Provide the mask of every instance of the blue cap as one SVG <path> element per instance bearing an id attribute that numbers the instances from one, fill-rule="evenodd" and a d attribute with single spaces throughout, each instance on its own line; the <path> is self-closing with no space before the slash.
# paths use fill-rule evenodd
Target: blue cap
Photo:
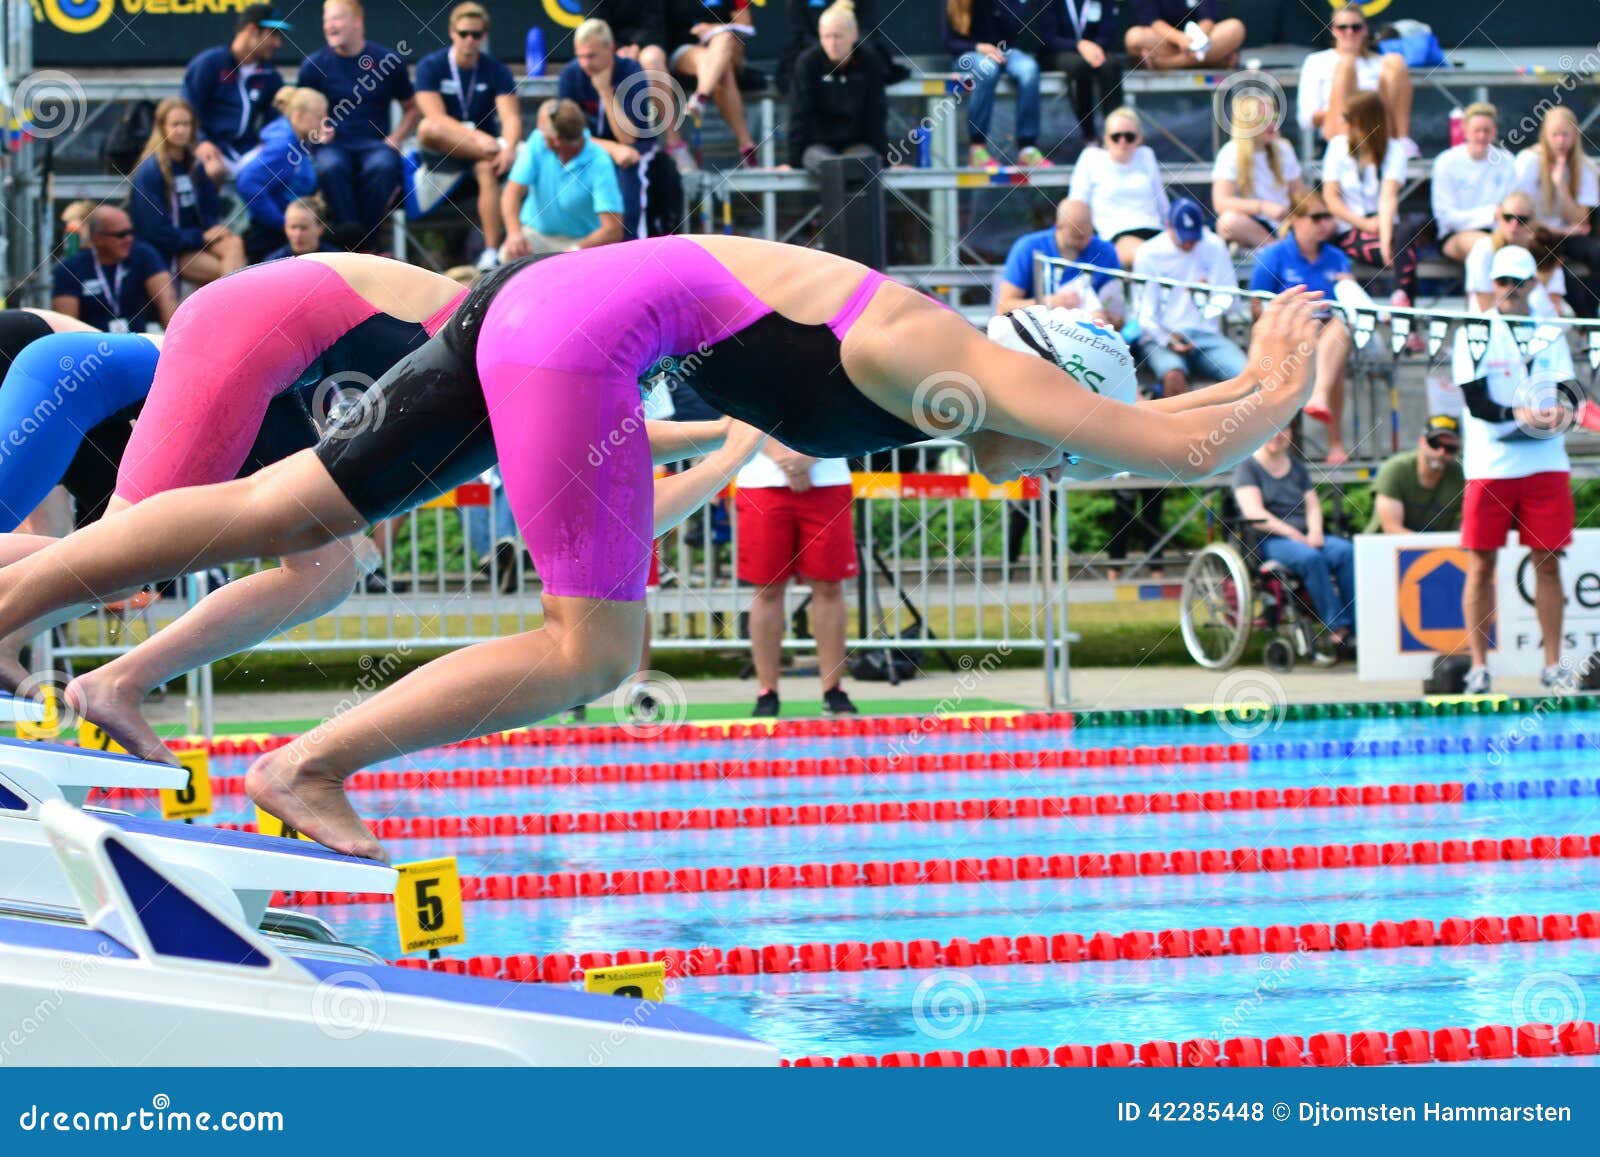
<path id="1" fill-rule="evenodd" d="M 240 29 L 253 24 L 264 29 L 276 31 L 292 31 L 293 26 L 282 18 L 272 4 L 252 4 L 241 10 L 236 27 Z"/>
<path id="2" fill-rule="evenodd" d="M 1192 198 L 1182 197 L 1173 202 L 1170 209 L 1168 221 L 1179 241 L 1187 243 L 1200 241 L 1205 223 L 1204 211 L 1199 203 Z"/>

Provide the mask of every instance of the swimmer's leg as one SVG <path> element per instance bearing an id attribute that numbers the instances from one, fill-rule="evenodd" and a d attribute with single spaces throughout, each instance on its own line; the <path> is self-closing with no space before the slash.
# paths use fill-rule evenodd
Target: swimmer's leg
<path id="1" fill-rule="evenodd" d="M 333 482 L 314 451 L 304 451 L 234 482 L 169 491 L 149 498 L 121 513 L 85 528 L 0 571 L 0 637 L 77 603 L 103 601 L 128 588 L 240 559 L 287 554 L 313 549 L 363 529 L 365 522 Z"/>
<path id="2" fill-rule="evenodd" d="M 342 789 L 343 781 L 360 768 L 397 755 L 523 725 L 604 696 L 633 674 L 644 638 L 644 602 L 548 596 L 543 597 L 545 624 L 538 630 L 463 648 L 426 664 L 366 701 L 255 762 L 245 782 L 251 798 L 268 812 L 329 847 L 347 854 L 382 857 L 382 848 L 360 820 Z"/>
<path id="3" fill-rule="evenodd" d="M 135 756 L 157 761 L 177 762 L 141 714 L 141 707 L 150 690 L 207 662 L 231 655 L 338 607 L 352 591 L 357 573 L 352 540 L 342 539 L 315 549 L 284 557 L 281 566 L 244 577 L 215 590 L 175 622 L 106 665 L 73 679 L 65 691 L 71 709 L 92 721 Z"/>

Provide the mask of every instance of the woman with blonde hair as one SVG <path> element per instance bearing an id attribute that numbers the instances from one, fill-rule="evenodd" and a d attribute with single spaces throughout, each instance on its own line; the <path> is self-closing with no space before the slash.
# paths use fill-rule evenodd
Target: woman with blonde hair
<path id="1" fill-rule="evenodd" d="M 1323 192 L 1330 210 L 1339 223 L 1336 243 L 1354 261 L 1377 267 L 1391 281 L 1391 304 L 1408 308 L 1416 298 L 1418 283 L 1414 231 L 1401 222 L 1398 199 L 1407 164 L 1404 149 L 1388 132 L 1382 100 L 1376 93 L 1356 92 L 1346 98 L 1342 119 L 1346 133 L 1329 141 L 1322 166 Z"/>
<path id="2" fill-rule="evenodd" d="M 1271 240 L 1287 216 L 1290 202 L 1302 189 L 1301 168 L 1293 147 L 1278 134 L 1279 111 L 1272 99 L 1260 92 L 1246 92 L 1234 98 L 1230 116 L 1231 138 L 1218 152 L 1213 170 L 1212 203 L 1217 215 L 1217 234 L 1225 240 L 1249 249 L 1257 248 Z"/>
<path id="3" fill-rule="evenodd" d="M 245 266 L 244 240 L 218 220 L 221 216 L 218 192 L 195 154 L 196 115 L 193 107 L 183 98 L 169 97 L 156 104 L 151 132 L 133 176 L 128 210 L 138 237 L 154 246 L 177 275 L 199 287 Z"/>
<path id="4" fill-rule="evenodd" d="M 282 116 L 270 122 L 262 131 L 262 144 L 240 169 L 236 184 L 238 194 L 245 203 L 252 223 L 246 247 L 254 261 L 286 243 L 284 230 L 286 207 L 297 198 L 309 196 L 317 192 L 317 176 L 311 150 L 312 143 L 324 143 L 333 131 L 326 123 L 328 105 L 325 97 L 318 90 L 287 85 L 279 91 L 276 102 Z"/>
<path id="5" fill-rule="evenodd" d="M 1142 123 L 1133 108 L 1122 107 L 1107 115 L 1105 123 L 1105 147 L 1093 146 L 1085 149 L 1074 169 L 1068 198 L 1089 203 L 1094 230 L 1114 244 L 1123 267 L 1129 269 L 1141 244 L 1164 231 L 1168 209 L 1168 200 L 1153 150 L 1143 144 Z"/>
<path id="6" fill-rule="evenodd" d="M 1481 236 L 1468 254 L 1465 263 L 1467 296 L 1470 310 L 1483 313 L 1493 305 L 1495 290 L 1491 272 L 1494 253 L 1508 245 L 1524 248 L 1538 256 L 1542 251 L 1545 255 L 1538 268 L 1538 284 L 1529 291 L 1528 304 L 1530 314 L 1537 316 L 1557 316 L 1561 314 L 1566 294 L 1565 274 L 1559 263 L 1550 259 L 1548 243 L 1544 243 L 1535 218 L 1532 197 L 1520 191 L 1514 191 L 1505 196 L 1495 209 L 1495 224 L 1492 232 Z"/>
<path id="7" fill-rule="evenodd" d="M 319 193 L 293 200 L 285 210 L 284 232 L 287 239 L 285 244 L 267 254 L 263 260 L 268 261 L 314 253 L 337 251 L 337 247 L 326 241 L 328 207 Z"/>
<path id="8" fill-rule="evenodd" d="M 1574 271 L 1571 283 L 1571 303 L 1579 316 L 1600 316 L 1600 244 L 1591 233 L 1590 213 L 1600 201 L 1600 177 L 1584 153 L 1582 133 L 1575 112 L 1566 106 L 1557 106 L 1544 113 L 1537 144 L 1519 153 L 1515 164 L 1517 189 L 1531 196 L 1536 222 L 1554 243 L 1558 260 L 1570 259 L 1584 263 L 1589 271 L 1583 276 Z"/>

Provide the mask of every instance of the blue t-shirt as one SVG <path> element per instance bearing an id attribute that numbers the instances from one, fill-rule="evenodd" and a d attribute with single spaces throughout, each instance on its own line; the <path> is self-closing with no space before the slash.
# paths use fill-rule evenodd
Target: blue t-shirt
<path id="1" fill-rule="evenodd" d="M 1039 254 L 1052 258 L 1061 258 L 1053 227 L 1022 235 L 1011 247 L 1004 266 L 1003 277 L 1006 282 L 1026 294 L 1032 296 L 1034 284 L 1034 257 Z M 1121 267 L 1113 244 L 1094 234 L 1075 260 L 1113 270 Z M 1114 278 L 1110 273 L 1097 273 L 1090 274 L 1091 287 L 1097 291 Z M 1074 275 L 1069 270 L 1060 269 L 1062 282 L 1071 280 Z"/>
<path id="2" fill-rule="evenodd" d="M 613 161 L 586 133 L 583 149 L 565 166 L 547 145 L 541 132 L 533 133 L 512 168 L 509 179 L 528 188 L 519 219 L 529 229 L 554 236 L 573 238 L 586 236 L 599 228 L 599 213 L 623 213 L 623 204 Z"/>
<path id="3" fill-rule="evenodd" d="M 640 128 L 649 130 L 638 133 L 639 144 L 653 141 L 660 131 L 660 126 L 639 124 L 652 110 L 655 103 L 646 80 L 632 80 L 646 71 L 637 61 L 616 57 L 613 66 L 612 85 L 620 100 L 623 112 Z M 592 138 L 608 140 L 617 140 L 613 126 L 603 111 L 598 93 L 591 79 L 574 59 L 562 69 L 558 82 L 557 97 L 575 101 L 584 111 Z"/>
<path id="4" fill-rule="evenodd" d="M 471 69 L 452 68 L 451 49 L 445 48 L 424 57 L 417 63 L 415 85 L 416 91 L 439 93 L 448 114 L 493 136 L 499 136 L 501 128 L 496 106 L 496 97 L 516 93 L 516 81 L 506 64 L 481 53 L 477 64 Z M 464 111 L 461 88 L 470 89 Z"/>
<path id="5" fill-rule="evenodd" d="M 359 146 L 377 144 L 387 136 L 391 127 L 390 101 L 404 102 L 413 98 L 414 92 L 406 62 L 395 50 L 367 41 L 354 57 L 341 57 L 328 47 L 324 47 L 306 59 L 300 70 L 297 83 L 323 93 L 329 103 L 328 116 L 335 129 L 334 146 Z"/>
<path id="6" fill-rule="evenodd" d="M 167 265 L 155 248 L 146 242 L 135 240 L 128 258 L 117 266 L 100 267 L 92 249 L 86 248 L 58 264 L 54 272 L 52 297 L 75 297 L 79 299 L 79 319 L 89 325 L 106 331 L 117 318 L 126 321 L 129 329 L 142 332 L 147 322 L 159 320 L 150 308 L 152 302 L 145 285 L 150 276 L 167 275 Z"/>
<path id="7" fill-rule="evenodd" d="M 1343 252 L 1330 243 L 1324 243 L 1316 262 L 1307 261 L 1294 238 L 1289 236 L 1258 251 L 1249 286 L 1251 290 L 1278 293 L 1296 285 L 1303 285 L 1309 290 L 1320 291 L 1330 300 L 1333 296 L 1333 282 L 1338 275 L 1351 273 L 1350 262 Z"/>
<path id="8" fill-rule="evenodd" d="M 201 52 L 187 65 L 182 84 L 182 96 L 197 109 L 199 139 L 211 142 L 235 156 L 241 155 L 257 145 L 261 126 L 278 115 L 272 101 L 283 83 L 281 74 L 270 64 L 239 65 L 232 54 L 230 46 L 224 45 Z"/>

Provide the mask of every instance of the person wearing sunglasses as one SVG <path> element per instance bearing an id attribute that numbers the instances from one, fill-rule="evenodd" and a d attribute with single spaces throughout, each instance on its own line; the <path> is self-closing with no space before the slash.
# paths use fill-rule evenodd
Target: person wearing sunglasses
<path id="1" fill-rule="evenodd" d="M 450 46 L 422 58 L 416 66 L 415 99 L 421 118 L 416 132 L 421 155 L 414 182 L 419 200 L 432 205 L 447 199 L 469 171 L 476 187 L 478 212 L 484 247 L 479 268 L 491 268 L 505 233 L 499 205 L 499 182 L 510 169 L 522 131 L 515 79 L 506 65 L 484 51 L 490 26 L 488 13 L 479 3 L 469 2 L 456 5 L 449 17 Z"/>
<path id="2" fill-rule="evenodd" d="M 1072 174 L 1068 198 L 1088 203 L 1098 232 L 1111 241 L 1124 268 L 1131 269 L 1140 246 L 1163 231 L 1169 212 L 1169 202 L 1153 150 L 1143 144 L 1142 124 L 1136 111 L 1126 107 L 1115 110 L 1106 117 L 1105 147 L 1094 146 L 1084 150 Z"/>
<path id="3" fill-rule="evenodd" d="M 1498 553 L 1515 527 L 1521 548 L 1529 551 L 1534 578 L 1534 605 L 1543 641 L 1544 667 L 1540 682 L 1546 691 L 1574 690 L 1574 671 L 1561 663 L 1564 601 L 1560 575 L 1560 554 L 1570 543 L 1575 520 L 1570 467 L 1563 436 L 1574 422 L 1574 401 L 1583 398 L 1566 340 L 1549 341 L 1526 354 L 1507 319 L 1525 316 L 1537 269 L 1531 252 L 1516 245 L 1496 251 L 1491 270 L 1495 290 L 1485 334 L 1481 323 L 1466 323 L 1455 334 L 1452 371 L 1464 403 L 1464 468 L 1467 481 L 1463 510 L 1461 544 L 1469 555 L 1462 604 L 1472 661 L 1464 689 L 1470 694 L 1489 694 L 1492 679 L 1487 664 L 1495 607 L 1494 575 Z"/>
<path id="4" fill-rule="evenodd" d="M 1382 463 L 1373 485 L 1374 511 L 1363 533 L 1407 534 L 1434 531 L 1456 531 L 1460 526 L 1465 480 L 1460 458 L 1461 450 L 1460 422 L 1454 415 L 1433 414 L 1419 436 L 1416 448 L 1398 453 Z"/>
<path id="5" fill-rule="evenodd" d="M 1278 133 L 1281 113 L 1274 101 L 1260 92 L 1242 91 L 1234 97 L 1230 112 L 1231 139 L 1219 149 L 1213 169 L 1212 204 L 1218 215 L 1217 232 L 1224 240 L 1254 250 L 1270 241 L 1286 218 L 1290 202 L 1303 189 L 1302 170 L 1293 146 Z"/>
<path id="6" fill-rule="evenodd" d="M 1498 134 L 1496 106 L 1486 102 L 1476 102 L 1463 110 L 1464 143 L 1446 150 L 1434 160 L 1430 185 L 1432 209 L 1442 254 L 1451 261 L 1464 263 L 1473 247 L 1496 227 L 1497 207 L 1515 185 L 1514 159 L 1495 142 Z"/>
<path id="7" fill-rule="evenodd" d="M 1337 300 L 1352 307 L 1363 306 L 1377 308 L 1353 278 L 1349 257 L 1330 241 L 1335 221 L 1321 193 L 1312 188 L 1292 199 L 1289 210 L 1289 236 L 1258 250 L 1249 286 L 1250 290 L 1277 293 L 1298 284 L 1322 293 L 1325 300 Z M 1317 344 L 1314 389 L 1303 412 L 1328 426 L 1325 464 L 1336 467 L 1349 458 L 1341 430 L 1347 362 L 1353 346 L 1351 335 L 1341 315 L 1335 312 L 1323 328 Z M 1259 303 L 1252 301 L 1252 311 L 1259 312 Z"/>
<path id="8" fill-rule="evenodd" d="M 1128 56 L 1135 66 L 1159 70 L 1237 67 L 1239 48 L 1245 43 L 1246 27 L 1238 18 L 1221 19 L 1221 0 L 1128 0 L 1128 28 L 1124 40 Z"/>
<path id="9" fill-rule="evenodd" d="M 1399 213 L 1400 190 L 1405 180 L 1407 159 L 1403 147 L 1389 133 L 1379 95 L 1357 91 L 1344 102 L 1346 133 L 1329 141 L 1322 168 L 1323 190 L 1330 210 L 1338 221 L 1337 243 L 1353 261 L 1378 268 L 1378 276 L 1390 286 L 1390 303 L 1408 308 L 1418 296 L 1418 261 L 1415 248 L 1416 227 Z M 1420 349 L 1421 333 L 1414 336 Z"/>
<path id="10" fill-rule="evenodd" d="M 1336 12 L 1330 26 L 1334 47 L 1310 54 L 1303 63 L 1297 94 L 1297 119 L 1304 132 L 1316 131 L 1328 142 L 1345 133 L 1344 101 L 1356 91 L 1377 93 L 1387 114 L 1389 135 L 1400 142 L 1410 156 L 1420 155 L 1411 138 L 1412 81 L 1403 56 L 1379 53 L 1360 4 L 1349 3 Z"/>
<path id="11" fill-rule="evenodd" d="M 1493 306 L 1494 286 L 1491 271 L 1495 255 L 1508 246 L 1517 246 L 1535 253 L 1549 249 L 1542 243 L 1530 196 L 1521 192 L 1512 192 L 1503 198 L 1496 209 L 1493 231 L 1480 237 L 1468 254 L 1465 265 L 1468 306 L 1474 312 L 1485 312 Z M 1563 310 L 1566 288 L 1565 275 L 1559 263 L 1551 258 L 1536 270 L 1538 279 L 1529 289 L 1528 312 L 1533 316 L 1559 316 Z"/>
<path id="12" fill-rule="evenodd" d="M 177 307 L 170 271 L 156 248 L 136 238 L 130 216 L 120 208 L 103 205 L 90 213 L 84 224 L 85 248 L 57 265 L 54 273 L 51 308 L 61 314 L 76 318 L 97 329 L 115 333 L 142 332 L 151 321 L 166 327 Z"/>
<path id="13" fill-rule="evenodd" d="M 1520 152 L 1516 159 L 1517 188 L 1533 198 L 1537 224 L 1554 239 L 1559 259 L 1584 263 L 1588 274 L 1573 273 L 1570 298 L 1577 315 L 1585 317 L 1600 316 L 1600 243 L 1591 232 L 1591 214 L 1600 201 L 1600 174 L 1584 153 L 1583 134 L 1573 109 L 1559 105 L 1546 111 L 1541 122 L 1537 144 Z"/>

